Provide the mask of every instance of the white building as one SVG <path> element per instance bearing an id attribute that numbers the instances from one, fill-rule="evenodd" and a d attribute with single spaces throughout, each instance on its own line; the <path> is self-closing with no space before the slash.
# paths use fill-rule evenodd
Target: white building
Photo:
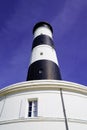
<path id="1" fill-rule="evenodd" d="M 0 130 L 30 130 L 82 130 L 87 130 L 87 90 L 86 86 L 70 82 L 68 82 L 60 80 L 61 79 L 59 67 L 57 71 L 54 70 L 59 66 L 56 58 L 56 54 L 54 48 L 47 44 L 45 46 L 42 40 L 42 43 L 37 46 L 35 42 L 34 43 L 32 51 L 32 56 L 30 64 L 30 66 L 33 66 L 33 71 L 32 68 L 29 69 L 28 74 L 27 81 L 15 84 L 12 85 L 7 87 L 0 90 Z M 51 38 L 52 36 L 52 30 L 48 24 L 43 28 L 39 26 L 39 31 L 37 30 L 38 26 L 36 25 L 34 29 L 34 37 L 37 38 L 37 36 L 43 34 L 45 28 L 45 31 Z M 47 70 L 45 71 L 43 67 L 43 61 L 47 60 L 49 62 L 44 62 L 45 66 Z M 40 61 L 40 66 L 35 66 L 37 61 Z M 35 75 L 30 73 L 34 72 L 34 65 L 36 70 Z M 49 66 L 51 68 L 53 69 L 49 70 L 48 69 L 48 63 L 50 63 Z M 56 67 L 52 67 L 52 64 L 54 66 L 58 65 Z M 52 76 L 52 71 L 55 72 Z M 38 24 L 41 26 L 42 22 Z M 44 52 L 45 49 L 49 51 Z M 49 58 L 53 55 L 52 59 Z M 56 71 L 58 73 L 59 73 L 55 75 Z M 49 29 L 51 29 L 51 33 L 50 31 Z M 50 76 L 48 74 L 49 72 Z"/>

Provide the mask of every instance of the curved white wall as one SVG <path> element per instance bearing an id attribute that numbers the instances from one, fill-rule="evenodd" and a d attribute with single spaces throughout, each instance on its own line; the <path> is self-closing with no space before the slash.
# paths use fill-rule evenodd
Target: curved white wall
<path id="1" fill-rule="evenodd" d="M 38 103 L 38 117 L 63 117 L 62 106 L 60 97 L 60 93 L 55 91 L 53 91 L 53 92 L 49 90 L 50 91 L 45 91 L 29 92 L 23 93 L 15 95 L 16 94 L 9 96 L 7 96 L 5 100 L 5 104 L 3 99 L 0 103 L 0 104 L 2 112 L 0 110 L 1 115 L 0 120 L 1 121 L 7 120 L 18 119 L 22 117 L 27 118 L 28 112 L 28 100 L 35 99 L 37 99 Z M 4 108 L 3 106 L 4 104 Z"/>
<path id="2" fill-rule="evenodd" d="M 63 92 L 63 95 L 66 109 L 67 117 L 67 118 L 76 119 L 87 120 L 87 96 L 86 95 L 82 95 L 77 93 L 76 95 L 76 93 L 68 92 Z"/>
<path id="3" fill-rule="evenodd" d="M 69 130 L 77 129 L 82 130 L 86 130 L 87 128 L 87 88 L 84 86 L 76 84 L 63 81 L 51 80 L 43 80 L 41 81 L 32 81 L 16 84 L 3 89 L 0 92 L 0 130 L 5 130 L 9 129 L 9 130 L 13 129 L 14 130 L 16 129 L 17 130 L 21 129 L 22 130 L 25 128 L 26 130 L 30 129 L 35 130 L 37 129 L 42 130 L 46 129 L 46 130 L 50 129 L 51 130 L 55 129 L 55 130 L 59 129 L 66 130 L 65 119 L 62 103 L 60 89 L 62 89 L 63 98 L 66 114 Z M 33 118 L 27 116 L 28 112 L 28 100 L 30 100 L 31 99 L 37 99 L 38 103 L 38 116 Z"/>

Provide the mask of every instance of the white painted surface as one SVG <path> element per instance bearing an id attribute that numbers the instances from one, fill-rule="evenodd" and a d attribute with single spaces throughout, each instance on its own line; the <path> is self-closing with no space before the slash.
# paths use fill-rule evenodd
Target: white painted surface
<path id="1" fill-rule="evenodd" d="M 77 119 L 87 120 L 87 95 L 82 95 L 77 93 L 76 95 L 76 93 L 68 92 L 62 92 L 65 94 L 63 94 L 65 105 L 67 116 L 68 118 Z"/>
<path id="2" fill-rule="evenodd" d="M 62 106 L 60 97 L 59 92 L 46 91 L 42 91 L 38 92 L 39 91 L 32 93 L 30 92 L 23 94 L 22 93 L 18 95 L 14 95 L 6 98 L 5 104 L 0 118 L 1 121 L 7 120 L 18 119 L 23 117 L 24 118 L 28 118 L 28 101 L 30 100 L 37 99 L 38 103 L 38 117 L 63 117 Z"/>
<path id="3" fill-rule="evenodd" d="M 79 122 L 80 123 L 76 122 L 78 123 L 74 122 L 70 122 L 69 125 L 69 130 L 87 130 L 87 123 L 83 122 L 85 123 Z"/>
<path id="4" fill-rule="evenodd" d="M 2 99 L 1 97 L 0 102 L 0 118 L 4 107 L 5 102 L 5 98 Z"/>
<path id="5" fill-rule="evenodd" d="M 20 107 L 18 111 L 19 111 L 19 117 L 17 118 L 25 118 L 23 117 L 27 118 L 28 112 L 28 99 L 24 97 L 20 96 L 21 97 L 20 100 Z"/>
<path id="6" fill-rule="evenodd" d="M 49 28 L 45 27 L 40 27 L 36 29 L 34 33 L 34 38 L 35 38 L 40 35 L 43 34 L 43 35 L 47 35 L 52 38 L 52 33 Z"/>
<path id="7" fill-rule="evenodd" d="M 13 97 L 8 97 L 5 99 L 5 103 L 1 114 L 0 121 L 3 120 L 8 120 L 15 119 L 19 118 L 19 113 L 20 103 L 20 99 L 16 97 L 11 96 Z"/>
<path id="8" fill-rule="evenodd" d="M 29 120 L 31 121 L 19 122 L 13 123 L 2 125 L 0 126 L 0 130 L 58 130 L 58 128 L 61 130 L 65 130 L 65 126 L 64 122 L 60 122 L 51 120 L 46 121 L 48 120 L 41 120 L 37 121 L 39 120 L 33 120 L 35 121 Z"/>
<path id="9" fill-rule="evenodd" d="M 34 47 L 32 51 L 31 59 L 30 64 L 34 63 L 35 61 L 42 60 L 49 60 L 57 64 L 58 66 L 57 56 L 55 50 L 55 49 L 48 45 L 40 45 L 35 47 Z"/>
<path id="10" fill-rule="evenodd" d="M 17 130 L 21 129 L 22 130 L 26 129 L 26 130 L 30 129 L 34 130 L 38 129 L 39 130 L 49 130 L 47 129 L 54 130 L 52 129 L 59 130 L 57 129 L 66 130 L 65 125 L 63 112 L 61 99 L 60 92 L 60 88 L 64 89 L 63 90 L 63 94 L 65 107 L 68 124 L 70 130 L 75 130 L 73 129 L 80 130 L 87 130 L 87 88 L 84 86 L 83 86 L 76 84 L 62 81 L 54 80 L 44 80 L 40 81 L 37 81 L 27 82 L 16 84 L 10 87 L 8 87 L 0 91 L 0 98 L 1 96 L 0 103 L 1 101 L 0 111 L 1 115 L 0 120 L 0 130 Z M 37 99 L 38 103 L 38 117 L 34 118 L 32 118 L 27 116 L 28 112 L 28 100 L 31 99 Z M 3 97 L 6 95 L 6 98 Z M 3 105 L 4 102 L 4 107 Z M 2 109 L 3 107 L 3 111 Z"/>
<path id="11" fill-rule="evenodd" d="M 14 120 L 13 122 L 6 122 L 2 125 L 0 125 L 0 130 L 30 130 L 28 129 L 35 130 L 45 130 L 43 129 L 48 130 L 55 130 L 53 129 L 58 130 L 58 129 L 62 130 L 66 130 L 64 120 L 58 119 L 54 118 L 56 119 L 44 119 L 42 117 L 40 121 L 40 119 L 36 119 L 32 120 L 33 119 L 27 120 L 25 119 L 24 121 L 23 119 L 19 121 L 15 120 L 17 121 Z M 87 123 L 75 122 L 69 122 L 69 130 L 87 130 Z"/>
<path id="12" fill-rule="evenodd" d="M 60 93 L 58 92 L 46 92 L 41 94 L 39 99 L 38 100 L 38 108 L 39 106 L 38 110 L 38 114 L 40 114 L 37 116 L 44 117 L 59 117 L 57 118 L 62 117 L 63 118 L 64 117 L 63 114 L 61 101 L 60 97 Z"/>

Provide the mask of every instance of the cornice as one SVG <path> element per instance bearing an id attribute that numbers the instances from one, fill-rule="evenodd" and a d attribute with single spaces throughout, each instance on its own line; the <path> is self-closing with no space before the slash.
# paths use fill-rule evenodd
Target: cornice
<path id="1" fill-rule="evenodd" d="M 34 122 L 41 122 L 39 123 L 44 122 L 64 122 L 65 121 L 64 118 L 60 118 L 50 117 L 38 117 L 34 118 L 25 118 L 17 119 L 2 121 L 0 121 L 0 125 L 9 124 L 24 122 L 24 123 L 27 122 L 29 123 Z M 75 119 L 68 118 L 68 122 L 71 123 L 76 123 L 83 124 L 87 125 L 87 120 Z"/>
<path id="2" fill-rule="evenodd" d="M 86 86 L 71 82 L 64 81 L 58 80 L 34 80 L 32 81 L 27 81 L 14 84 L 6 87 L 0 90 L 0 96 L 5 96 L 9 94 L 19 93 L 21 92 L 28 91 L 32 91 L 47 90 L 58 90 L 62 89 L 63 91 L 67 91 L 79 93 L 86 95 L 87 95 L 87 88 Z"/>

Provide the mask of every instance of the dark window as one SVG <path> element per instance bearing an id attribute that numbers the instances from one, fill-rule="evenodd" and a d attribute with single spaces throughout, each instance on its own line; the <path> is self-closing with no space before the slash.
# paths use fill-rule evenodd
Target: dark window
<path id="1" fill-rule="evenodd" d="M 33 101 L 29 101 L 29 106 L 28 113 L 28 117 L 37 117 L 37 100 L 31 100 Z"/>

